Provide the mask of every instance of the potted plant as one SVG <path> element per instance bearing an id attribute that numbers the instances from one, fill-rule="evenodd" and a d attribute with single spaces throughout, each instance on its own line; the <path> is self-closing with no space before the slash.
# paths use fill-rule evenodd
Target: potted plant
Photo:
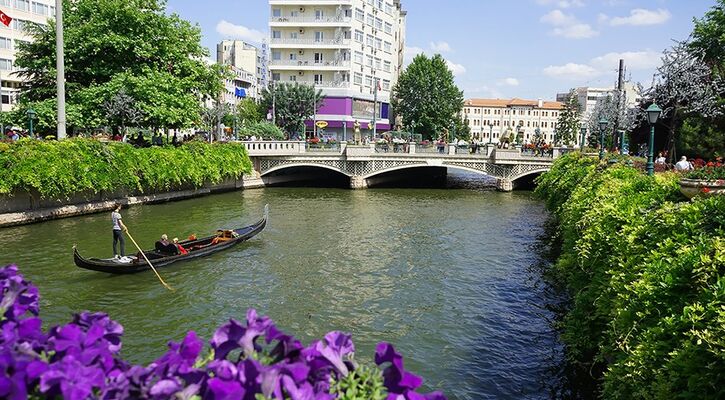
<path id="1" fill-rule="evenodd" d="M 695 169 L 684 174 L 680 181 L 681 192 L 689 198 L 699 195 L 703 196 L 720 195 L 725 194 L 725 166 L 719 161 L 715 162 L 709 162 L 702 167 Z"/>

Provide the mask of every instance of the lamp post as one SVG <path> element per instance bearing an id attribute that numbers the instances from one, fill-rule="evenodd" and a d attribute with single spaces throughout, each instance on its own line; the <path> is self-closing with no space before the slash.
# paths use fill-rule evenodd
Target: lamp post
<path id="1" fill-rule="evenodd" d="M 582 153 L 584 150 L 586 134 L 586 124 L 582 122 L 580 130 L 581 132 L 580 149 Z"/>
<path id="2" fill-rule="evenodd" d="M 604 133 L 606 128 L 608 124 L 608 122 L 606 118 L 602 117 L 599 121 L 600 135 L 600 145 L 599 160 L 603 160 L 604 158 Z"/>
<path id="3" fill-rule="evenodd" d="M 492 144 L 492 130 L 494 125 L 493 124 L 493 120 L 489 121 L 489 126 L 490 130 L 489 135 L 489 144 Z"/>
<path id="4" fill-rule="evenodd" d="M 414 140 L 414 133 L 415 121 L 413 120 L 411 120 L 410 127 L 411 131 L 410 138 L 409 142 L 413 142 Z"/>
<path id="5" fill-rule="evenodd" d="M 27 116 L 29 120 L 29 131 L 31 138 L 34 138 L 33 123 L 34 118 L 35 120 L 36 114 L 37 116 L 36 111 L 31 108 L 29 108 L 26 113 Z"/>
<path id="6" fill-rule="evenodd" d="M 654 141 L 655 125 L 661 114 L 662 110 L 656 103 L 652 103 L 646 110 L 650 127 L 650 133 L 648 147 L 648 159 L 646 168 L 649 176 L 652 176 L 654 173 L 654 164 L 653 160 L 654 154 Z"/>

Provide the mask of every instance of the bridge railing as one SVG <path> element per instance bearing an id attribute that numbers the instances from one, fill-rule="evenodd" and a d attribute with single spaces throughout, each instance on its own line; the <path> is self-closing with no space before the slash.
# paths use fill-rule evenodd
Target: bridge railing
<path id="1" fill-rule="evenodd" d="M 306 152 L 306 142 L 302 141 L 256 141 L 252 142 L 242 142 L 247 150 L 248 154 L 251 156 L 286 155 L 298 154 Z"/>

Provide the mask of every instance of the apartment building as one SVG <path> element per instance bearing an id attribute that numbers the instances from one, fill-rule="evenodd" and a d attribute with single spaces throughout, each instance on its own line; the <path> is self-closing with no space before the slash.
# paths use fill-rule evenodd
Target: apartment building
<path id="1" fill-rule="evenodd" d="M 229 66 L 234 78 L 225 81 L 226 92 L 223 98 L 230 104 L 234 104 L 236 98 L 245 97 L 258 98 L 262 90 L 267 84 L 267 78 L 268 74 L 266 58 L 266 44 L 262 44 L 261 48 L 240 40 L 224 40 L 217 45 L 217 63 L 223 65 Z"/>
<path id="2" fill-rule="evenodd" d="M 581 108 L 581 122 L 586 123 L 589 119 L 596 106 L 597 103 L 601 98 L 615 94 L 616 88 L 613 86 L 606 88 L 584 87 L 574 88 L 579 103 Z M 636 86 L 628 82 L 624 84 L 625 101 L 627 108 L 636 107 L 641 98 Z M 560 102 L 567 102 L 569 95 L 568 91 L 567 93 L 557 93 L 556 100 Z"/>
<path id="3" fill-rule="evenodd" d="M 515 99 L 468 99 L 464 101 L 462 116 L 470 127 L 472 138 L 487 143 L 498 143 L 502 133 L 510 129 L 514 134 L 523 133 L 524 142 L 532 142 L 536 136 L 537 128 L 544 141 L 553 142 L 559 114 L 565 105 L 561 102 L 553 101 Z"/>
<path id="4" fill-rule="evenodd" d="M 24 26 L 30 23 L 46 24 L 49 18 L 55 17 L 55 0 L 0 0 L 0 9 L 13 19 L 9 27 L 0 23 L 0 74 L 1 86 L 0 95 L 2 111 L 10 111 L 16 102 L 17 96 L 22 80 L 13 73 L 17 70 L 15 63 L 17 47 L 18 43 L 30 41 L 30 38 L 24 33 Z"/>
<path id="5" fill-rule="evenodd" d="M 318 121 L 326 121 L 325 135 L 341 140 L 351 140 L 354 121 L 360 122 L 363 135 L 371 135 L 373 119 L 379 132 L 391 130 L 390 107 L 391 91 L 399 76 L 403 65 L 406 13 L 402 8 L 400 0 L 270 0 L 270 60 L 269 67 L 273 82 L 296 82 L 313 86 L 323 91 L 325 99 L 316 117 Z M 378 108 L 374 107 L 375 89 L 377 85 Z M 312 121 L 307 121 L 307 127 L 313 127 Z"/>

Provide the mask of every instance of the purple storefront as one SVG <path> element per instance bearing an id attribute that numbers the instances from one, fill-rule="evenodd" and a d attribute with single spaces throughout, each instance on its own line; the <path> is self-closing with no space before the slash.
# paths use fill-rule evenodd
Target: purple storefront
<path id="1" fill-rule="evenodd" d="M 373 101 L 352 98 L 326 97 L 318 110 L 315 121 L 326 121 L 327 126 L 323 128 L 317 128 L 316 136 L 338 140 L 352 140 L 355 120 L 359 121 L 362 137 L 371 137 L 373 132 L 371 124 L 373 119 L 373 113 L 374 105 Z M 391 130 L 391 126 L 389 121 L 390 107 L 389 103 L 377 102 L 377 134 Z M 311 137 L 313 133 L 314 120 L 307 120 L 306 125 L 308 130 L 307 135 Z"/>

